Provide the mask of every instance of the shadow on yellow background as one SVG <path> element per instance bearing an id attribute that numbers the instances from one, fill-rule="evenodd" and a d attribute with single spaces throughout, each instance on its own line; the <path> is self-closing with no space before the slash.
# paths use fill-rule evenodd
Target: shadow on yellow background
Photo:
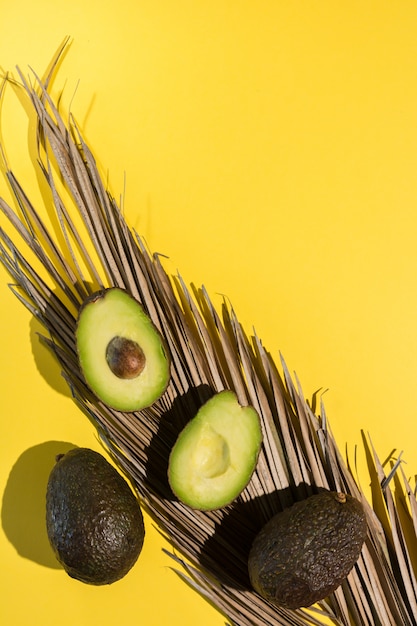
<path id="1" fill-rule="evenodd" d="M 49 348 L 44 344 L 42 338 L 45 334 L 44 328 L 36 318 L 31 318 L 29 326 L 29 337 L 33 359 L 40 376 L 44 379 L 51 388 L 58 393 L 68 397 L 72 397 L 71 391 L 67 383 L 61 373 L 61 367 Z"/>
<path id="2" fill-rule="evenodd" d="M 61 568 L 50 546 L 46 531 L 45 515 L 46 491 L 49 475 L 55 463 L 55 459 L 58 454 L 65 453 L 76 446 L 68 442 L 48 441 L 25 450 L 19 457 L 11 469 L 3 495 L 1 512 L 2 528 L 7 538 L 13 545 L 19 555 L 40 565 L 52 568 Z"/>

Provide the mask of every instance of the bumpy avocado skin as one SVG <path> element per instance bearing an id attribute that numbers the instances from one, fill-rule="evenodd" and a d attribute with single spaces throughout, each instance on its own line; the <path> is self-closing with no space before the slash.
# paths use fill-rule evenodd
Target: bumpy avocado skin
<path id="1" fill-rule="evenodd" d="M 347 576 L 359 557 L 366 536 L 367 526 L 363 505 L 350 495 L 333 492 L 320 492 L 275 515 L 262 529 L 254 540 L 248 559 L 248 567 L 252 587 L 263 597 L 274 604 L 286 608 L 295 609 L 309 606 L 325 598 L 337 588 Z"/>
<path id="2" fill-rule="evenodd" d="M 46 499 L 46 522 L 48 538 L 58 560 L 70 576 L 85 583 L 96 585 L 110 584 L 125 576 L 135 563 L 141 551 L 145 534 L 143 516 L 138 502 L 127 482 L 103 456 L 96 452 L 87 448 L 75 448 L 58 459 L 48 479 Z"/>

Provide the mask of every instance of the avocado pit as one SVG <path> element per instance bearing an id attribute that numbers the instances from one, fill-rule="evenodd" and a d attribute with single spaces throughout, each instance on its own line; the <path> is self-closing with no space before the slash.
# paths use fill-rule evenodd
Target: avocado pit
<path id="1" fill-rule="evenodd" d="M 119 378 L 128 380 L 138 377 L 144 369 L 146 364 L 146 358 L 144 352 L 137 342 L 127 338 L 119 336 L 115 336 L 109 342 L 106 349 L 106 360 L 111 371 Z"/>

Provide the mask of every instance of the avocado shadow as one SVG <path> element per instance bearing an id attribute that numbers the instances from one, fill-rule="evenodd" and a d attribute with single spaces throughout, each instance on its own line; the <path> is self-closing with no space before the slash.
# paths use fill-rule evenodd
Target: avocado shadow
<path id="1" fill-rule="evenodd" d="M 169 500 L 176 499 L 169 484 L 168 477 L 169 458 L 172 449 L 180 433 L 185 426 L 197 413 L 200 408 L 215 393 L 208 384 L 202 384 L 194 387 L 190 387 L 188 391 L 182 395 L 177 396 L 168 410 L 163 412 L 158 421 L 158 430 L 153 436 L 147 450 L 146 474 L 148 485 L 157 492 L 158 496 Z"/>
<path id="2" fill-rule="evenodd" d="M 62 569 L 54 554 L 49 542 L 46 529 L 46 492 L 49 475 L 55 463 L 56 456 L 78 446 L 68 442 L 54 441 L 49 441 L 30 448 L 21 454 L 12 468 L 3 495 L 1 513 L 1 520 L 3 529 L 6 536 L 21 557 L 28 559 L 43 566 L 55 569 Z"/>
<path id="3" fill-rule="evenodd" d="M 290 487 L 259 496 L 245 501 L 239 498 L 226 508 L 222 520 L 217 524 L 211 537 L 207 539 L 201 550 L 199 561 L 203 569 L 210 572 L 222 583 L 234 588 L 244 590 L 250 590 L 251 586 L 247 564 L 250 550 L 255 537 L 266 523 L 274 516 L 295 503 L 321 491 L 327 491 L 327 489 L 312 486 L 301 482 L 299 485 Z"/>
<path id="4" fill-rule="evenodd" d="M 63 372 L 70 362 L 75 370 L 79 369 L 75 337 L 78 312 L 84 300 L 101 289 L 99 285 L 90 281 L 76 282 L 71 288 L 67 285 L 64 291 L 57 288 L 52 290 L 50 295 L 44 306 L 45 310 L 40 314 L 40 318 L 33 315 L 29 323 L 31 349 L 34 360 L 39 372 L 44 379 L 54 390 L 63 395 L 72 398 L 73 396 L 71 388 L 63 374 Z M 63 326 L 66 327 L 66 335 L 62 338 L 55 321 L 57 317 L 61 317 Z M 51 333 L 58 335 L 53 340 Z M 53 350 L 56 344 L 57 351 Z M 43 316 L 45 322 L 41 321 Z M 52 341 L 52 346 L 48 343 Z"/>

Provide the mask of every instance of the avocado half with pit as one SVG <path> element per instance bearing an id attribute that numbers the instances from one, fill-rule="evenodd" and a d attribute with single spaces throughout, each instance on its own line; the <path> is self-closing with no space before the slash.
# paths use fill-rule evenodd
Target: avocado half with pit
<path id="1" fill-rule="evenodd" d="M 221 508 L 232 502 L 248 484 L 255 469 L 262 442 L 262 435 L 259 416 L 253 407 L 240 405 L 236 396 L 232 391 L 226 390 L 218 393 L 208 400 L 180 433 L 170 455 L 168 473 L 169 482 L 173 492 L 181 502 L 195 509 L 210 510 Z"/>
<path id="2" fill-rule="evenodd" d="M 170 359 L 162 336 L 142 307 L 126 290 L 115 287 L 96 292 L 83 303 L 79 312 L 76 329 L 76 344 L 80 367 L 86 382 L 95 395 L 108 406 L 120 411 L 129 412 L 140 410 L 151 405 L 164 393 L 170 379 Z"/>

